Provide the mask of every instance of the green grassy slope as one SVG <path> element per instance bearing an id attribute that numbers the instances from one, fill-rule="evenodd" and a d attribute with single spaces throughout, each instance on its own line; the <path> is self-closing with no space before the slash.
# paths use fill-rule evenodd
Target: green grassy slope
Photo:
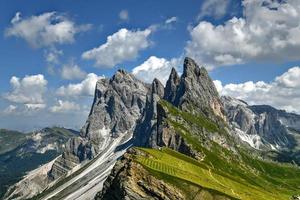
<path id="1" fill-rule="evenodd" d="M 286 165 L 259 159 L 256 154 L 251 155 L 248 150 L 238 146 L 233 142 L 234 152 L 202 136 L 196 129 L 205 129 L 214 134 L 222 135 L 231 140 L 231 136 L 227 133 L 224 127 L 223 128 L 202 116 L 196 116 L 182 111 L 163 101 L 160 101 L 161 106 L 168 110 L 168 116 L 165 122 L 184 138 L 187 143 L 191 145 L 193 149 L 205 155 L 203 160 L 199 161 L 179 153 L 166 148 L 161 150 L 149 149 L 140 149 L 150 154 L 147 157 L 137 156 L 136 161 L 140 163 L 146 168 L 159 173 L 162 179 L 164 175 L 186 181 L 199 186 L 223 193 L 232 198 L 241 199 L 262 200 L 266 199 L 271 200 L 286 200 L 290 199 L 292 195 L 300 195 L 300 168 L 290 165 Z"/>
<path id="2" fill-rule="evenodd" d="M 207 159 L 201 162 L 167 148 L 160 149 L 162 150 L 150 149 L 139 149 L 151 155 L 148 157 L 140 156 L 136 156 L 135 160 L 141 164 L 152 173 L 152 171 L 161 173 L 160 178 L 162 179 L 166 178 L 168 182 L 172 176 L 175 179 L 180 179 L 210 190 L 219 192 L 235 199 L 263 200 L 268 199 L 280 200 L 289 199 L 292 195 L 300 193 L 300 181 L 298 177 L 300 177 L 300 170 L 289 166 L 280 166 L 273 163 L 269 163 L 261 161 L 255 161 L 260 170 L 265 170 L 264 174 L 241 170 L 239 166 L 231 165 L 227 163 L 227 167 L 235 168 L 235 171 L 239 171 L 239 173 L 230 173 L 230 168 L 226 171 L 221 171 L 215 168 L 214 163 Z"/>

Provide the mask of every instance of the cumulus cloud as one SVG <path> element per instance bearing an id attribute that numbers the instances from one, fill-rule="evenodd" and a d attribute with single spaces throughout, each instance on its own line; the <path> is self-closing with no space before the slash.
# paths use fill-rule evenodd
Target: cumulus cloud
<path id="1" fill-rule="evenodd" d="M 300 84 L 300 67 L 297 66 L 290 69 L 283 74 L 275 78 L 272 82 L 268 83 L 261 81 L 255 82 L 249 81 L 244 83 L 234 84 L 233 83 L 224 85 L 218 80 L 214 82 L 217 88 L 221 95 L 226 95 L 234 97 L 240 99 L 244 100 L 250 104 L 259 104 L 270 105 L 280 109 L 284 109 L 291 112 L 295 112 L 300 113 L 300 92 L 299 88 Z"/>
<path id="2" fill-rule="evenodd" d="M 101 45 L 98 47 L 87 51 L 82 54 L 82 58 L 88 60 L 96 60 L 95 65 L 101 67 L 112 67 L 125 61 L 129 61 L 135 59 L 140 51 L 145 49 L 150 46 L 149 37 L 152 31 L 150 28 L 143 30 L 144 31 L 138 30 L 134 31 L 123 28 L 117 32 L 107 37 L 106 43 Z"/>
<path id="3" fill-rule="evenodd" d="M 86 72 L 82 71 L 78 65 L 72 63 L 70 64 L 64 65 L 61 70 L 61 77 L 64 79 L 70 80 L 79 79 L 84 79 L 82 78 L 86 77 Z"/>
<path id="4" fill-rule="evenodd" d="M 89 96 L 94 96 L 95 89 L 96 83 L 99 79 L 104 78 L 103 76 L 97 76 L 97 75 L 93 73 L 89 73 L 83 81 L 79 83 L 75 84 L 70 84 L 66 86 L 61 86 L 61 87 L 57 89 L 56 93 L 60 96 L 70 97 Z"/>
<path id="5" fill-rule="evenodd" d="M 234 17 L 221 25 L 215 25 L 206 21 L 202 21 L 196 26 L 190 30 L 191 39 L 187 44 L 185 49 L 187 55 L 193 57 L 200 63 L 207 64 L 211 68 L 220 65 L 227 65 L 243 63 L 251 61 L 267 61 L 272 60 L 283 61 L 299 59 L 300 43 L 300 2 L 296 0 L 278 1 L 264 0 L 242 0 L 243 10 L 243 16 L 240 18 Z"/>
<path id="6" fill-rule="evenodd" d="M 74 102 L 70 101 L 57 100 L 57 105 L 55 105 L 49 108 L 50 111 L 54 113 L 62 113 L 78 111 L 80 110 L 80 106 Z"/>
<path id="7" fill-rule="evenodd" d="M 129 14 L 128 10 L 121 10 L 119 14 L 119 18 L 124 21 L 128 21 L 129 19 Z"/>
<path id="8" fill-rule="evenodd" d="M 159 58 L 154 56 L 150 56 L 145 62 L 138 66 L 133 69 L 132 72 L 136 77 L 146 82 L 151 83 L 155 77 L 156 78 L 158 79 L 164 84 L 165 84 L 168 78 L 171 71 L 172 67 L 177 68 L 180 62 L 180 59 L 175 59 L 168 60 L 164 58 Z"/>
<path id="9" fill-rule="evenodd" d="M 197 18 L 200 19 L 204 18 L 202 17 L 210 16 L 218 19 L 222 17 L 227 13 L 229 5 L 231 1 L 232 0 L 221 0 L 223 1 L 217 0 L 205 0 L 207 1 L 203 1 L 200 12 Z"/>
<path id="10" fill-rule="evenodd" d="M 15 16 L 11 21 L 11 26 L 5 30 L 5 36 L 12 36 L 22 38 L 28 42 L 32 47 L 36 48 L 41 47 L 50 46 L 54 44 L 61 44 L 70 43 L 74 42 L 74 38 L 76 34 L 89 30 L 92 26 L 90 24 L 78 25 L 74 22 L 63 15 L 59 14 L 55 12 L 50 12 L 44 13 L 40 15 L 28 17 L 23 19 L 20 12 L 17 12 Z"/>
<path id="11" fill-rule="evenodd" d="M 19 77 L 13 76 L 10 80 L 10 82 L 12 89 L 9 93 L 5 94 L 4 93 L 4 98 L 12 102 L 24 104 L 31 108 L 35 106 L 34 105 L 41 108 L 44 103 L 43 95 L 47 89 L 47 81 L 41 73 L 37 75 L 26 76 L 22 79 L 18 78 Z"/>

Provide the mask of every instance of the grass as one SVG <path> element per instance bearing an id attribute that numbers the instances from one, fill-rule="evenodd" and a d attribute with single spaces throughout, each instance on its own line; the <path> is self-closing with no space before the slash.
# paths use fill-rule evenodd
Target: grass
<path id="1" fill-rule="evenodd" d="M 295 173 L 290 174 L 290 172 L 298 171 L 294 168 L 291 168 L 287 166 L 279 166 L 275 165 L 269 166 L 271 164 L 262 162 L 262 163 L 268 166 L 261 166 L 270 169 L 271 173 L 275 173 L 277 175 L 272 174 L 275 179 L 268 179 L 267 176 L 261 176 L 252 174 L 254 179 L 256 178 L 263 183 L 261 184 L 254 184 L 253 182 L 246 179 L 242 179 L 239 175 L 229 173 L 225 175 L 217 170 L 216 171 L 214 166 L 205 162 L 200 162 L 167 148 L 163 148 L 162 150 L 139 148 L 141 150 L 152 156 L 136 156 L 135 160 L 141 164 L 152 172 L 159 172 L 161 180 L 166 178 L 169 183 L 171 178 L 180 179 L 203 188 L 209 189 L 212 191 L 218 192 L 232 198 L 249 200 L 251 199 L 262 200 L 269 199 L 280 200 L 289 199 L 292 195 L 300 192 L 300 189 L 296 186 L 300 184 L 300 180 L 296 177 L 292 178 Z M 280 173 L 282 169 L 286 174 L 288 176 L 279 178 L 278 170 Z M 248 176 L 246 172 L 241 172 Z M 273 181 L 277 179 L 277 182 Z"/>
<path id="2" fill-rule="evenodd" d="M 137 157 L 136 161 L 143 165 L 144 167 L 160 173 L 160 177 L 169 176 L 186 181 L 198 186 L 222 193 L 233 198 L 250 200 L 255 199 L 255 200 L 272 199 L 277 200 L 290 199 L 292 195 L 300 195 L 300 169 L 291 165 L 281 164 L 257 158 L 256 154 L 251 155 L 245 148 L 236 148 L 235 152 L 223 147 L 209 139 L 206 134 L 202 134 L 204 128 L 210 134 L 218 134 L 224 136 L 227 140 L 232 140 L 231 136 L 224 129 L 200 114 L 196 116 L 178 109 L 165 101 L 159 101 L 160 105 L 168 112 L 165 122 L 169 125 L 168 127 L 175 130 L 193 149 L 205 155 L 203 160 L 199 161 L 179 153 L 166 148 L 161 150 L 149 149 L 140 149 L 152 156 L 141 157 Z"/>

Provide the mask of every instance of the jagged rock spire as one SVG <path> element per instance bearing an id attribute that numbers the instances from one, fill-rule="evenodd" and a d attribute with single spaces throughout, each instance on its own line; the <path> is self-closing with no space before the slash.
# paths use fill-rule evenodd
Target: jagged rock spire
<path id="1" fill-rule="evenodd" d="M 180 82 L 180 78 L 175 68 L 172 68 L 169 78 L 166 83 L 164 98 L 166 100 L 170 102 L 173 102 L 175 98 L 176 94 L 176 91 L 178 86 Z"/>
<path id="2" fill-rule="evenodd" d="M 151 91 L 148 92 L 145 109 L 143 113 L 143 115 L 134 132 L 134 142 L 136 146 L 153 146 L 156 144 L 157 130 L 156 124 L 157 122 L 157 103 L 164 95 L 164 87 L 162 83 L 157 79 L 155 78 L 152 83 Z"/>
<path id="3" fill-rule="evenodd" d="M 213 82 L 209 76 L 207 70 L 203 67 L 200 68 L 194 60 L 190 58 L 186 57 L 184 63 L 183 73 L 179 81 L 176 77 L 176 73 L 172 72 L 166 86 L 165 99 L 174 104 L 174 105 L 190 112 L 199 112 L 205 115 L 210 118 L 214 118 L 214 115 L 217 115 L 225 119 L 224 114 L 223 107 L 221 102 L 217 91 Z"/>
<path id="4" fill-rule="evenodd" d="M 154 94 L 152 93 L 156 94 L 161 97 L 164 95 L 164 87 L 162 83 L 157 79 L 155 78 L 152 83 L 152 92 L 151 90 L 152 94 Z"/>

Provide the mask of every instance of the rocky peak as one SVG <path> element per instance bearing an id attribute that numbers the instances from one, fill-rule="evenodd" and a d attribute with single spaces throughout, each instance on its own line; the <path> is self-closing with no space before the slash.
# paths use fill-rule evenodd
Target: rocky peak
<path id="1" fill-rule="evenodd" d="M 83 128 L 82 131 L 84 137 L 88 137 L 99 134 L 99 130 L 108 130 L 109 133 L 116 135 L 123 133 L 134 128 L 135 121 L 139 118 L 145 106 L 146 99 L 146 95 L 151 87 L 135 78 L 132 74 L 128 73 L 124 70 L 118 70 L 114 76 L 109 80 L 101 80 L 97 82 L 97 84 L 93 106 L 87 122 Z"/>
<path id="2" fill-rule="evenodd" d="M 186 57 L 184 61 L 183 72 L 182 76 L 185 77 L 191 77 L 197 75 L 195 76 L 199 76 L 200 73 L 200 69 L 196 62 L 192 59 L 188 57 Z"/>
<path id="3" fill-rule="evenodd" d="M 135 78 L 134 76 L 124 70 L 118 70 L 111 79 L 102 79 L 98 81 L 96 85 L 94 101 L 88 118 L 80 133 L 80 137 L 73 138 L 67 142 L 65 150 L 60 158 L 55 161 L 49 174 L 49 176 L 55 179 L 67 173 L 71 169 L 79 163 L 92 158 L 99 154 L 112 144 L 117 138 L 122 138 L 122 141 L 126 141 L 131 138 L 135 129 L 137 121 L 141 116 L 145 108 L 147 95 L 151 89 L 150 85 L 144 83 Z"/>
<path id="4" fill-rule="evenodd" d="M 163 97 L 164 93 L 164 87 L 162 83 L 157 79 L 155 78 L 152 83 L 152 88 L 151 92 L 152 94 L 156 94 L 161 97 Z"/>
<path id="5" fill-rule="evenodd" d="M 175 98 L 176 94 L 176 91 L 178 86 L 180 82 L 180 78 L 178 74 L 175 69 L 176 68 L 172 68 L 169 78 L 166 83 L 164 98 L 166 100 L 170 102 L 173 102 Z"/>
<path id="6" fill-rule="evenodd" d="M 131 81 L 136 78 L 134 76 L 123 69 L 119 69 L 112 77 L 110 80 L 110 82 L 121 83 L 125 81 Z"/>
<path id="7" fill-rule="evenodd" d="M 177 86 L 176 95 L 173 102 L 172 102 L 175 106 L 179 107 L 184 110 L 187 110 L 191 112 L 195 113 L 199 112 L 212 119 L 215 119 L 215 115 L 219 116 L 225 120 L 224 111 L 221 101 L 220 101 L 218 93 L 213 82 L 209 76 L 208 73 L 204 67 L 199 67 L 193 59 L 189 58 L 185 58 L 184 63 L 184 68 L 182 76 L 181 76 L 179 85 Z"/>

